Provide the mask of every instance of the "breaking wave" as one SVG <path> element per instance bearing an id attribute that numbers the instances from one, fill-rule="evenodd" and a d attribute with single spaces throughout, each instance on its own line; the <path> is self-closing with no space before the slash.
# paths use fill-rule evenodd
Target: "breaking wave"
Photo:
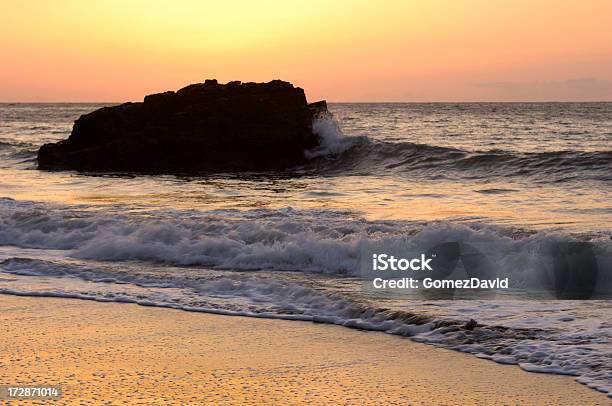
<path id="1" fill-rule="evenodd" d="M 478 179 L 487 179 L 493 177 L 526 177 L 533 181 L 552 182 L 561 182 L 573 180 L 581 180 L 612 181 L 612 151 L 581 152 L 577 151 L 558 151 L 533 153 L 496 150 L 482 151 L 472 151 L 408 142 L 375 141 L 365 137 L 345 136 L 337 122 L 330 118 L 316 121 L 313 126 L 315 133 L 319 134 L 321 146 L 305 152 L 306 157 L 312 161 L 304 168 L 328 174 L 346 173 L 371 174 L 417 175 L 435 178 L 441 177 L 451 179 L 461 178 Z"/>
<path id="2" fill-rule="evenodd" d="M 461 301 L 412 304 L 402 306 L 394 303 L 379 303 L 361 294 L 357 280 L 349 279 L 342 284 L 328 278 L 301 278 L 292 273 L 236 272 L 154 266 L 142 267 L 135 263 L 110 264 L 82 261 L 60 260 L 55 261 L 13 257 L 0 262 L 0 293 L 27 296 L 59 297 L 135 304 L 217 314 L 316 322 L 387 333 L 411 338 L 416 341 L 469 353 L 504 364 L 517 364 L 524 370 L 577 376 L 578 381 L 606 393 L 612 393 L 612 354 L 608 349 L 612 340 L 612 325 L 592 326 L 591 319 L 596 315 L 603 320 L 612 308 L 609 301 L 579 302 L 473 302 L 469 304 Z M 436 314 L 435 306 L 441 307 L 445 312 Z M 585 307 L 586 318 L 577 310 Z M 480 321 L 475 323 L 469 318 L 475 318 Z"/>
<path id="3" fill-rule="evenodd" d="M 555 241 L 589 240 L 599 254 L 612 259 L 612 242 L 607 234 L 575 236 L 551 232 L 531 232 L 482 224 L 457 224 L 449 222 L 369 221 L 352 211 L 279 209 L 227 210 L 204 211 L 169 209 L 125 213 L 122 207 L 106 206 L 103 211 L 77 205 L 60 205 L 5 199 L 0 200 L 0 293 L 123 302 L 221 314 L 312 321 L 385 332 L 410 337 L 414 340 L 472 353 L 497 362 L 519 364 L 524 370 L 576 375 L 579 381 L 604 392 L 611 392 L 612 370 L 608 367 L 612 353 L 605 349 L 612 340 L 612 325 L 591 326 L 593 312 L 602 313 L 599 320 L 605 320 L 611 304 L 605 301 L 583 301 L 579 306 L 589 306 L 586 319 L 566 309 L 575 309 L 573 302 L 528 301 L 528 313 L 522 301 L 439 301 L 435 303 L 383 300 L 362 289 L 359 273 L 359 249 L 365 241 L 400 242 L 420 246 L 445 241 L 456 241 L 473 244 L 486 243 L 505 253 L 495 264 L 522 286 L 539 283 L 547 268 L 547 262 L 533 252 Z M 604 263 L 601 269 L 612 269 L 612 263 Z M 478 319 L 479 324 L 467 323 L 470 317 Z"/>
<path id="4" fill-rule="evenodd" d="M 396 220 L 369 221 L 352 211 L 279 209 L 227 210 L 198 211 L 194 210 L 161 210 L 145 211 L 131 214 L 93 211 L 76 206 L 64 206 L 0 199 L 0 244 L 26 248 L 67 250 L 72 258 L 112 261 L 137 260 L 183 266 L 203 266 L 218 269 L 288 271 L 336 275 L 359 276 L 359 258 L 361 246 L 370 242 L 400 243 L 420 249 L 451 241 L 466 244 L 485 246 L 497 254 L 495 267 L 513 278 L 518 287 L 531 287 L 544 277 L 551 260 L 545 254 L 553 243 L 590 240 L 600 261 L 606 261 L 612 252 L 612 242 L 605 232 L 579 236 L 550 231 L 530 232 L 479 223 L 464 224 L 442 221 L 428 223 Z"/>

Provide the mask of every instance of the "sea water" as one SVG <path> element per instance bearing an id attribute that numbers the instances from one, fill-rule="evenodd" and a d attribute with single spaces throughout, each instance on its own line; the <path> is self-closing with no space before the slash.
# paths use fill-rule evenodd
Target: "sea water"
<path id="1" fill-rule="evenodd" d="M 135 303 L 214 313 L 324 322 L 406 336 L 414 340 L 463 351 L 498 362 L 516 364 L 525 370 L 575 375 L 580 382 L 612 395 L 612 301 L 515 300 L 511 297 L 488 300 L 417 300 L 376 296 L 362 288 L 359 273 L 359 248 L 367 241 L 396 241 L 430 243 L 445 241 L 487 245 L 506 253 L 495 265 L 525 287 L 544 272 L 537 252 L 548 243 L 575 241 L 589 242 L 600 259 L 612 254 L 612 103 L 470 103 L 466 104 L 330 104 L 334 117 L 313 123 L 322 145 L 305 153 L 308 163 L 281 173 L 229 173 L 194 176 L 80 173 L 70 171 L 46 172 L 36 170 L 36 151 L 41 144 L 67 138 L 75 119 L 102 106 L 95 104 L 0 104 L 0 293 Z M 460 327 L 473 317 L 482 327 L 471 330 Z M 610 263 L 602 261 L 599 272 L 611 273 Z"/>

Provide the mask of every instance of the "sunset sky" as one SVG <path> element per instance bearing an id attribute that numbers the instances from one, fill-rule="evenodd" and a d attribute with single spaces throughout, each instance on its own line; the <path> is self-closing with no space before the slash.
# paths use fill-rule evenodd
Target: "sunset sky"
<path id="1" fill-rule="evenodd" d="M 177 88 L 212 77 L 221 80 L 266 81 L 277 78 L 290 81 L 306 90 L 308 98 L 335 101 L 415 101 L 612 100 L 612 1 L 494 1 L 490 0 L 454 1 L 264 1 L 170 1 L 0 0 L 0 101 L 114 101 L 141 100 L 144 94 Z"/>

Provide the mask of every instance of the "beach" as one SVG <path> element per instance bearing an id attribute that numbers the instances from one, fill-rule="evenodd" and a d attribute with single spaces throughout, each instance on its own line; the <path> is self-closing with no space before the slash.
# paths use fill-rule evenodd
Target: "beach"
<path id="1" fill-rule="evenodd" d="M 612 405 L 612 41 L 612 2 L 497 2 L 470 0 L 361 2 L 341 1 L 282 2 L 18 1 L 2 1 L 3 62 L 0 66 L 0 406 L 22 405 Z"/>
<path id="2" fill-rule="evenodd" d="M 413 342 L 401 337 L 315 323 L 215 315 L 126 304 L 67 299 L 26 297 L 0 295 L 2 325 L 0 343 L 1 384 L 62 384 L 63 398 L 52 404 L 111 404 L 115 405 L 158 404 L 379 404 L 554 404 L 558 405 L 609 404 L 609 398 L 578 383 L 570 376 L 527 373 L 515 366 L 501 365 L 457 352 Z"/>

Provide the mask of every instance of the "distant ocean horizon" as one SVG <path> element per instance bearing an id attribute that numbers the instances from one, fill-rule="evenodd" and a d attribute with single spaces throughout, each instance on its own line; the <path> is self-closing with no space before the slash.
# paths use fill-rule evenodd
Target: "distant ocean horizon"
<path id="1" fill-rule="evenodd" d="M 68 138 L 75 118 L 111 103 L 2 103 L 0 110 L 0 293 L 122 302 L 224 314 L 316 321 L 385 332 L 469 353 L 498 362 L 516 364 L 528 371 L 575 375 L 580 382 L 612 395 L 612 301 L 500 300 L 415 301 L 377 298 L 363 291 L 359 279 L 359 247 L 366 241 L 381 241 L 486 243 L 508 253 L 497 265 L 525 286 L 546 273 L 546 265 L 536 253 L 551 242 L 588 242 L 600 258 L 612 258 L 612 102 L 423 102 L 329 103 L 334 118 L 313 123 L 322 145 L 305 153 L 308 163 L 282 172 L 218 173 L 204 176 L 113 173 L 44 172 L 36 169 L 36 153 L 41 144 Z M 485 326 L 472 334 L 457 328 L 473 318 Z M 612 264 L 603 260 L 599 269 L 610 274 Z"/>
<path id="2" fill-rule="evenodd" d="M 405 105 L 424 104 L 450 104 L 448 105 L 457 104 L 612 104 L 612 100 L 544 100 L 540 101 L 536 100 L 514 100 L 510 101 L 498 100 L 460 100 L 456 101 L 450 100 L 412 101 L 376 100 L 346 101 L 322 99 L 331 105 L 364 104 L 401 104 Z M 42 104 L 53 105 L 80 105 L 95 106 L 99 105 L 108 106 L 118 105 L 124 103 L 132 103 L 141 102 L 143 98 L 131 100 L 120 100 L 98 101 L 94 100 L 84 101 L 72 101 L 68 100 L 58 101 L 22 101 L 0 100 L 0 105 L 38 105 Z M 309 103 L 318 100 L 309 98 Z"/>

